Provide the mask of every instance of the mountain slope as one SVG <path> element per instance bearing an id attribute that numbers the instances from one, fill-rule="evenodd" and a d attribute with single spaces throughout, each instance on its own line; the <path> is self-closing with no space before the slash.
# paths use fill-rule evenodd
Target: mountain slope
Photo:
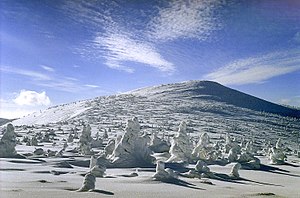
<path id="1" fill-rule="evenodd" d="M 187 81 L 189 82 L 178 83 L 144 88 L 113 96 L 105 96 L 58 106 L 52 107 L 43 111 L 34 113 L 18 120 L 13 121 L 13 125 L 26 125 L 56 123 L 67 124 L 71 126 L 80 126 L 82 121 L 90 123 L 94 132 L 110 128 L 113 134 L 117 135 L 124 129 L 126 120 L 135 116 L 140 120 L 143 131 L 149 133 L 156 131 L 165 135 L 172 135 L 177 129 L 178 125 L 182 120 L 186 120 L 189 128 L 189 133 L 191 137 L 198 137 L 200 132 L 205 132 L 209 133 L 211 137 L 220 137 L 220 135 L 227 133 L 231 133 L 241 137 L 256 138 L 259 140 L 258 144 L 262 142 L 264 138 L 274 142 L 279 137 L 287 140 L 296 147 L 297 141 L 297 134 L 300 130 L 299 114 L 299 110 L 292 109 L 271 103 L 209 81 Z"/>

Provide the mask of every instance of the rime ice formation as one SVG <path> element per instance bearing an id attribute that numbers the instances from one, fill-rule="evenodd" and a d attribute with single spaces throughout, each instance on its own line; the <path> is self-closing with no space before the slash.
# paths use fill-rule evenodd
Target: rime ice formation
<path id="1" fill-rule="evenodd" d="M 276 149 L 278 148 L 275 147 L 271 148 L 270 156 L 269 157 L 271 161 L 270 163 L 272 164 L 281 165 L 285 163 L 286 156 L 282 150 L 280 149 Z"/>
<path id="2" fill-rule="evenodd" d="M 17 143 L 15 131 L 14 133 L 14 127 L 12 124 L 8 124 L 5 132 L 0 141 L 0 157 L 12 157 L 16 155 L 17 153 L 15 149 L 16 143 Z"/>
<path id="3" fill-rule="evenodd" d="M 80 192 L 84 192 L 93 190 L 95 189 L 95 185 L 96 179 L 95 175 L 90 172 L 86 174 L 84 178 L 84 180 L 82 186 L 78 191 Z"/>
<path id="4" fill-rule="evenodd" d="M 264 155 L 269 156 L 271 151 L 272 146 L 270 141 L 266 141 L 265 139 L 265 141 L 262 152 L 263 152 Z"/>
<path id="5" fill-rule="evenodd" d="M 108 158 L 111 162 L 114 167 L 132 167 L 140 165 L 152 164 L 152 163 L 154 159 L 150 154 L 151 154 L 151 150 L 149 148 L 147 144 L 147 138 L 143 137 L 140 136 L 140 126 L 137 118 L 136 117 L 131 120 L 128 120 L 125 130 L 125 132 L 121 138 L 121 140 L 117 143 L 116 144 L 114 149 L 112 155 L 108 156 Z"/>
<path id="6" fill-rule="evenodd" d="M 90 173 L 94 175 L 96 177 L 103 177 L 105 173 L 106 169 L 107 160 L 105 156 L 106 155 L 103 155 L 99 156 L 96 160 L 96 158 L 92 156 L 90 160 Z"/>
<path id="7" fill-rule="evenodd" d="M 43 142 L 47 142 L 48 143 L 52 141 L 50 141 L 50 137 L 49 133 L 46 132 L 43 136 L 42 140 L 40 141 Z"/>
<path id="8" fill-rule="evenodd" d="M 224 152 L 226 153 L 230 153 L 228 152 L 232 149 L 236 150 L 233 152 L 238 153 L 239 153 L 241 148 L 237 141 L 233 138 L 231 138 L 229 133 L 227 133 L 225 139 L 225 148 Z"/>
<path id="9" fill-rule="evenodd" d="M 53 150 L 48 149 L 46 154 L 48 158 L 49 157 L 54 157 L 56 155 L 56 151 L 51 151 Z"/>
<path id="10" fill-rule="evenodd" d="M 241 153 L 238 157 L 236 161 L 244 165 L 247 165 L 249 168 L 254 169 L 259 169 L 260 167 L 260 160 L 254 156 L 255 154 L 253 147 L 253 143 L 254 142 L 250 141 L 246 143 L 244 148 L 242 148 L 242 152 Z"/>
<path id="11" fill-rule="evenodd" d="M 192 156 L 199 159 L 207 159 L 210 157 L 208 156 L 210 148 L 209 147 L 210 139 L 207 133 L 203 133 L 200 137 L 200 138 L 196 146 L 193 150 L 192 152 Z"/>
<path id="12" fill-rule="evenodd" d="M 195 167 L 195 171 L 196 171 L 200 173 L 205 173 L 210 172 L 210 169 L 209 168 L 205 162 L 201 160 L 198 160 Z"/>
<path id="13" fill-rule="evenodd" d="M 282 138 L 279 138 L 276 143 L 275 147 L 276 149 L 280 149 L 283 150 L 284 145 L 281 139 Z"/>
<path id="14" fill-rule="evenodd" d="M 106 170 L 106 167 L 100 167 L 99 165 L 95 165 L 91 170 L 90 172 L 96 177 L 103 177 Z"/>
<path id="15" fill-rule="evenodd" d="M 198 176 L 196 177 L 200 178 L 204 177 L 205 178 L 210 178 L 215 179 L 213 178 L 218 178 L 218 177 L 214 175 L 214 173 L 210 171 L 210 169 L 204 161 L 200 160 L 198 160 L 196 165 L 195 168 L 195 172 Z"/>
<path id="16" fill-rule="evenodd" d="M 232 148 L 229 150 L 228 159 L 229 162 L 233 162 L 237 161 L 238 158 L 238 154 L 236 149 Z"/>
<path id="17" fill-rule="evenodd" d="M 165 163 L 161 161 L 157 161 L 156 166 L 156 171 L 154 175 L 152 177 L 156 180 L 162 181 L 174 178 L 177 178 L 178 177 L 176 173 L 171 169 L 167 168 L 166 170 L 165 167 Z"/>
<path id="18" fill-rule="evenodd" d="M 157 136 L 157 133 L 153 133 L 151 136 L 149 147 L 153 152 L 159 153 L 168 152 L 170 148 L 170 147 L 167 142 L 161 139 Z"/>
<path id="19" fill-rule="evenodd" d="M 190 158 L 192 150 L 191 148 L 191 144 L 186 132 L 186 124 L 183 120 L 180 125 L 177 133 L 173 139 L 172 138 L 171 146 L 169 152 L 171 155 L 171 157 L 166 161 L 169 162 L 180 162 L 178 163 L 184 162 L 188 162 L 188 161 Z"/>
<path id="20" fill-rule="evenodd" d="M 276 143 L 275 147 L 271 148 L 270 151 L 269 157 L 271 161 L 271 164 L 275 164 L 280 165 L 285 163 L 286 156 L 284 152 L 284 146 L 282 142 L 281 138 L 279 138 Z"/>
<path id="21" fill-rule="evenodd" d="M 95 189 L 96 176 L 97 177 L 103 177 L 106 170 L 106 166 L 105 164 L 107 160 L 106 159 L 104 155 L 102 155 L 96 159 L 94 156 L 91 156 L 89 168 L 90 168 L 90 171 L 85 175 L 84 180 L 82 186 L 78 191 L 81 192 L 91 191 Z"/>
<path id="22" fill-rule="evenodd" d="M 74 137 L 70 132 L 67 140 L 67 142 L 69 142 L 70 143 L 74 141 Z"/>
<path id="23" fill-rule="evenodd" d="M 33 136 L 30 141 L 30 146 L 37 146 L 38 145 L 38 141 L 36 137 L 34 136 Z"/>
<path id="24" fill-rule="evenodd" d="M 208 152 L 209 155 L 207 156 L 209 157 L 208 160 L 213 161 L 218 160 L 216 159 L 221 159 L 222 155 L 222 152 L 220 148 L 219 142 L 217 141 L 213 146 L 212 150 L 209 154 Z"/>
<path id="25" fill-rule="evenodd" d="M 91 170 L 97 163 L 97 159 L 93 156 L 91 156 L 90 160 L 89 169 Z"/>
<path id="26" fill-rule="evenodd" d="M 106 129 L 104 130 L 103 139 L 107 139 L 109 137 L 108 134 L 107 130 Z"/>
<path id="27" fill-rule="evenodd" d="M 91 154 L 91 144 L 92 140 L 91 133 L 91 128 L 89 124 L 85 125 L 83 127 L 82 133 L 80 137 L 79 144 L 80 144 L 79 149 L 82 154 L 87 155 Z"/>
<path id="28" fill-rule="evenodd" d="M 213 173 L 211 173 L 209 168 L 205 162 L 201 160 L 198 160 L 195 166 L 194 170 L 190 170 L 186 173 L 185 173 L 182 175 L 190 178 L 196 178 L 201 179 L 202 175 L 206 177 L 211 177 L 209 176 Z"/>
<path id="29" fill-rule="evenodd" d="M 115 140 L 114 139 L 110 139 L 104 149 L 104 151 L 107 156 L 112 154 L 114 150 L 115 146 Z"/>
<path id="30" fill-rule="evenodd" d="M 239 163 L 235 163 L 237 164 L 233 164 L 235 165 L 233 166 L 229 175 L 234 178 L 239 178 L 240 176 L 239 177 L 239 172 L 238 172 L 241 167 L 241 164 Z"/>
<path id="31" fill-rule="evenodd" d="M 92 139 L 91 146 L 93 148 L 98 148 L 102 146 L 103 145 L 103 141 L 100 137 L 96 137 L 96 139 Z"/>
<path id="32" fill-rule="evenodd" d="M 103 155 L 99 156 L 96 161 L 96 165 L 92 168 L 91 172 L 97 177 L 103 177 L 105 174 L 106 169 L 108 162 L 104 153 Z"/>

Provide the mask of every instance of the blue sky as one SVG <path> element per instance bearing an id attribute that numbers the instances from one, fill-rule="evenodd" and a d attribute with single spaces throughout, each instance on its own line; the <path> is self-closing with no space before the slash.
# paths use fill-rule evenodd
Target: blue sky
<path id="1" fill-rule="evenodd" d="M 45 1 L 33 0 L 29 1 L 3 0 L 1 4 L 1 28 L 0 35 L 1 53 L 0 72 L 1 90 L 0 117 L 18 117 L 50 106 L 98 96 L 114 94 L 142 87 L 189 80 L 213 80 L 227 86 L 276 103 L 300 106 L 300 1 L 292 0 L 222 1 L 218 0 L 196 1 L 94 1 L 75 1 L 53 0 Z"/>

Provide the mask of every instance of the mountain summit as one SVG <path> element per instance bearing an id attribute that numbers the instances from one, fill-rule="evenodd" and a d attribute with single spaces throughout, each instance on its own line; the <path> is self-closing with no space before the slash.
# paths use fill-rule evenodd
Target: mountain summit
<path id="1" fill-rule="evenodd" d="M 203 99 L 214 101 L 222 102 L 233 105 L 239 107 L 246 108 L 257 111 L 262 111 L 268 113 L 273 113 L 278 114 L 284 116 L 296 117 L 300 117 L 300 111 L 269 102 L 247 94 L 241 92 L 224 86 L 218 83 L 211 81 L 186 81 L 188 82 L 170 84 L 145 88 L 140 89 L 129 92 L 133 94 L 151 97 L 164 98 L 162 97 L 170 98 L 175 97 L 188 98 L 198 100 L 205 100 Z"/>

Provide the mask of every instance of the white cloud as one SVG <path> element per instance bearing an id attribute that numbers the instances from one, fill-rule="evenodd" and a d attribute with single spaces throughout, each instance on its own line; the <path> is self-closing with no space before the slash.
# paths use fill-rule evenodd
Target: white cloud
<path id="1" fill-rule="evenodd" d="M 289 73 L 300 70 L 300 50 L 290 50 L 288 51 L 271 53 L 258 57 L 242 59 L 233 62 L 209 74 L 205 75 L 205 78 L 211 80 L 219 82 L 223 84 L 240 84 L 261 83 L 271 78 Z"/>
<path id="2" fill-rule="evenodd" d="M 51 72 L 55 72 L 55 69 L 51 67 L 45 65 L 41 65 L 41 69 L 42 68 L 47 71 Z"/>
<path id="3" fill-rule="evenodd" d="M 165 8 L 160 9 L 158 16 L 154 17 L 149 26 L 151 27 L 149 33 L 150 37 L 153 37 L 160 40 L 171 40 L 179 38 L 196 38 L 202 40 L 206 40 L 210 35 L 212 31 L 217 29 L 221 24 L 217 22 L 218 18 L 214 14 L 214 10 L 224 2 L 217 0 L 210 0 L 206 1 L 198 0 L 191 0 L 189 1 L 181 0 L 178 1 L 171 1 L 170 6 Z"/>
<path id="4" fill-rule="evenodd" d="M 278 103 L 282 104 L 296 107 L 300 107 L 300 96 L 296 96 L 288 98 L 284 98 L 278 101 L 280 102 Z"/>
<path id="5" fill-rule="evenodd" d="M 46 92 L 43 92 L 39 93 L 34 91 L 26 90 L 21 90 L 17 97 L 13 100 L 17 105 L 21 105 L 21 106 L 25 105 L 32 106 L 43 106 L 43 105 L 47 106 L 51 104 L 49 97 L 46 94 Z"/>
<path id="6" fill-rule="evenodd" d="M 174 65 L 163 58 L 151 44 L 144 42 L 139 42 L 135 40 L 129 38 L 128 36 L 116 34 L 111 34 L 105 37 L 99 36 L 96 37 L 94 43 L 97 48 L 104 48 L 106 51 L 104 55 L 107 61 L 106 64 L 111 68 L 123 70 L 131 73 L 134 71 L 132 68 L 122 65 L 127 61 L 142 63 L 155 68 L 163 72 L 173 72 L 175 69 Z"/>

